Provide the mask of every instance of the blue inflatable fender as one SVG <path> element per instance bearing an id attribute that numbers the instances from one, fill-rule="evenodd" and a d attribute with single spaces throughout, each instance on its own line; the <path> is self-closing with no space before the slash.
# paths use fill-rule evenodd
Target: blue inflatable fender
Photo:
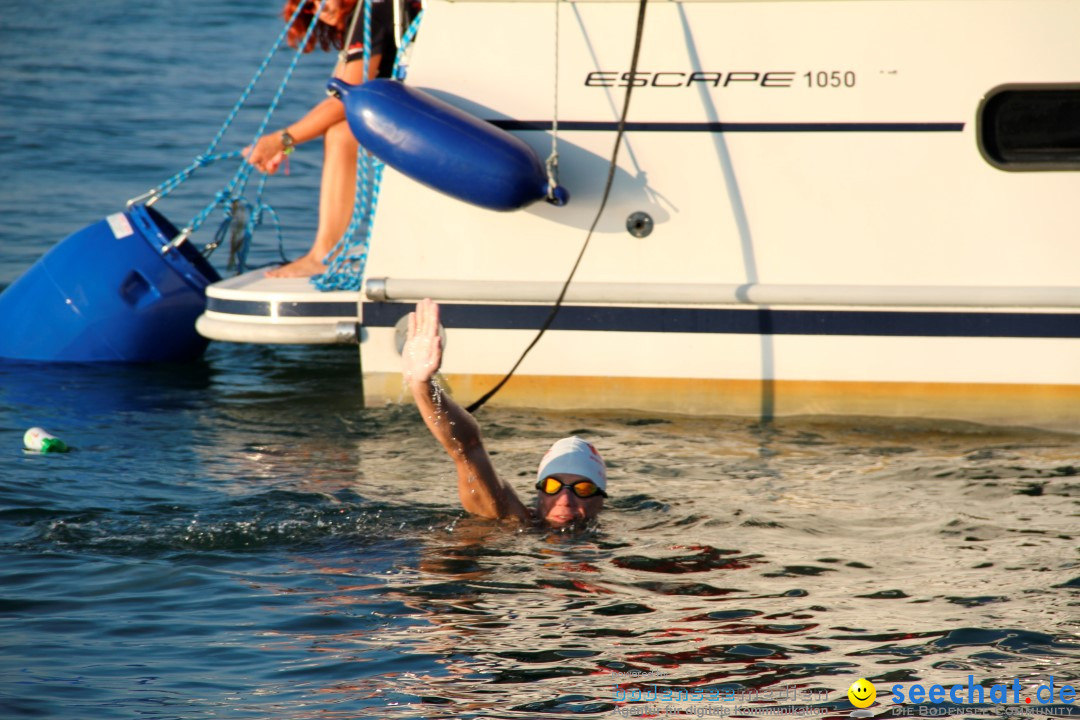
<path id="1" fill-rule="evenodd" d="M 329 90 L 343 102 L 349 127 L 359 143 L 376 157 L 403 174 L 429 187 L 461 200 L 489 209 L 501 211 L 517 210 L 545 197 L 555 205 L 565 205 L 570 194 L 560 186 L 550 189 L 544 163 L 524 141 L 433 96 L 394 80 L 376 79 L 354 86 L 334 77 L 328 84 Z"/>

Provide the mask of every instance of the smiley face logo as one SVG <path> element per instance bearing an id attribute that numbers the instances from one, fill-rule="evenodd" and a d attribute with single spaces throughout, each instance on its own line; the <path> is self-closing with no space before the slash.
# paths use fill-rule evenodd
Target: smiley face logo
<path id="1" fill-rule="evenodd" d="M 865 708 L 873 704 L 876 697 L 876 689 L 874 685 L 865 679 L 861 678 L 849 687 L 847 694 L 850 701 L 856 708 Z"/>

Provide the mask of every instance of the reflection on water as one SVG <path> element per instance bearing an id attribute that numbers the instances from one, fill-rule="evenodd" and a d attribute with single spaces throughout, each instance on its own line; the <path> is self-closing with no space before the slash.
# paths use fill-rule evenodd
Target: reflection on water
<path id="1" fill-rule="evenodd" d="M 845 686 L 861 675 L 881 684 L 960 681 L 970 673 L 985 682 L 1014 677 L 1033 684 L 1078 667 L 1069 589 L 1077 586 L 1072 558 L 1076 467 L 1070 439 L 996 432 L 977 427 L 912 424 L 789 422 L 762 429 L 744 423 L 667 420 L 652 425 L 641 418 L 570 418 L 601 440 L 603 451 L 621 467 L 612 488 L 626 488 L 594 533 L 579 537 L 526 533 L 513 536 L 461 526 L 444 541 L 427 542 L 408 586 L 394 588 L 430 625 L 387 633 L 397 646 L 441 656 L 442 673 L 402 674 L 392 695 L 403 718 L 419 713 L 429 717 L 600 713 L 615 706 L 614 673 L 653 672 L 649 683 L 622 682 L 620 687 L 709 688 L 742 691 L 797 687 L 844 701 Z"/>
<path id="2" fill-rule="evenodd" d="M 345 388 L 355 387 L 355 358 L 348 353 L 240 348 L 213 351 L 204 366 L 177 372 L 142 371 L 134 385 L 96 369 L 47 370 L 64 388 L 63 401 L 26 401 L 15 370 L 0 371 L 6 409 L 0 420 L 13 438 L 32 410 L 79 449 L 65 457 L 8 454 L 0 490 L 0 549 L 5 557 L 0 603 L 4 716 L 183 717 L 522 717 L 607 716 L 628 706 L 626 690 L 718 690 L 747 693 L 814 691 L 822 706 L 850 709 L 844 690 L 859 676 L 877 683 L 880 704 L 895 683 L 1003 682 L 1077 684 L 1076 597 L 1080 582 L 1075 556 L 1078 455 L 1073 436 L 935 422 L 858 419 L 790 419 L 764 425 L 742 420 L 484 410 L 482 418 L 497 467 L 529 497 L 537 456 L 552 438 L 571 433 L 593 438 L 610 463 L 611 501 L 594 528 L 580 533 L 520 531 L 461 516 L 454 492 L 453 469 L 410 407 L 360 409 Z"/>

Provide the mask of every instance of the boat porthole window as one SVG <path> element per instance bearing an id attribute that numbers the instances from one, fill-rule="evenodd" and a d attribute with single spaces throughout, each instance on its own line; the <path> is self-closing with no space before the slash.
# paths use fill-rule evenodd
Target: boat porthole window
<path id="1" fill-rule="evenodd" d="M 1005 171 L 1080 170 L 1080 85 L 1006 85 L 995 88 L 985 96 L 979 108 L 977 119 L 977 133 L 979 148 L 986 160 L 993 166 Z"/>

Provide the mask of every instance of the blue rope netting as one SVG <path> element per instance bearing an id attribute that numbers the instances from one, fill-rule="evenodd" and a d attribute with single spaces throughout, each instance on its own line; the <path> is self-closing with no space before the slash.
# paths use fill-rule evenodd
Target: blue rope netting
<path id="1" fill-rule="evenodd" d="M 238 249 L 239 270 L 243 271 L 247 253 L 255 228 L 261 221 L 264 213 L 269 213 L 276 226 L 280 248 L 283 242 L 280 223 L 276 212 L 261 199 L 268 176 L 264 175 L 259 185 L 254 204 L 243 196 L 253 166 L 241 161 L 239 169 L 224 189 L 215 194 L 214 200 L 195 217 L 180 233 L 174 242 L 182 241 L 199 229 L 215 208 L 222 207 L 225 218 L 215 235 L 215 241 L 207 246 L 207 251 L 216 248 L 226 236 L 240 234 L 233 246 Z M 214 152 L 284 41 L 289 30 L 295 23 L 305 5 L 300 2 L 293 13 L 204 153 L 196 157 L 190 165 L 162 183 L 147 194 L 155 201 L 167 195 L 192 176 L 198 168 L 207 166 L 219 160 L 238 158 L 243 154 L 241 150 L 222 153 Z M 313 21 L 309 26 L 255 135 L 252 145 L 261 138 L 280 100 L 315 26 Z M 317 16 L 326 0 L 320 0 L 316 12 Z"/>
<path id="2" fill-rule="evenodd" d="M 224 188 L 216 193 L 214 198 L 180 233 L 174 243 L 184 240 L 200 229 L 214 210 L 221 207 L 224 218 L 205 250 L 207 254 L 228 239 L 235 254 L 229 261 L 230 268 L 235 264 L 238 272 L 243 272 L 256 228 L 269 216 L 275 226 L 279 253 L 284 260 L 284 241 L 280 219 L 276 211 L 262 199 L 269 174 L 262 174 L 254 201 L 248 200 L 245 193 L 253 166 L 244 161 Z M 327 258 L 328 270 L 322 275 L 313 277 L 312 282 L 319 290 L 356 290 L 360 288 L 369 247 L 372 222 L 377 204 L 384 164 L 360 147 L 357 170 L 357 191 L 352 217 L 346 232 Z M 153 202 L 169 194 L 201 168 L 218 161 L 242 157 L 242 150 L 220 153 L 214 152 L 264 73 L 306 4 L 299 3 L 293 13 L 204 153 L 195 157 L 191 164 L 143 196 Z M 251 142 L 252 147 L 262 137 L 317 24 L 311 21 Z M 402 63 L 405 51 L 415 36 L 422 16 L 422 10 L 412 22 L 401 40 L 395 58 L 392 75 L 397 80 L 404 80 L 405 69 Z M 367 77 L 371 56 L 370 49 L 372 0 L 364 0 L 363 73 Z M 313 16 L 318 17 L 326 0 L 320 0 Z"/>
<path id="3" fill-rule="evenodd" d="M 321 291 L 340 290 L 361 290 L 384 168 L 384 164 L 360 146 L 357 163 L 357 192 L 351 221 L 343 236 L 324 260 L 328 269 L 322 274 L 311 278 L 312 284 Z M 402 63 L 405 52 L 415 36 L 423 15 L 422 9 L 403 35 L 396 54 L 391 77 L 397 80 L 404 80 L 405 69 Z M 371 0 L 366 0 L 364 14 L 364 77 L 368 77 L 368 65 L 370 61 L 370 22 Z"/>

